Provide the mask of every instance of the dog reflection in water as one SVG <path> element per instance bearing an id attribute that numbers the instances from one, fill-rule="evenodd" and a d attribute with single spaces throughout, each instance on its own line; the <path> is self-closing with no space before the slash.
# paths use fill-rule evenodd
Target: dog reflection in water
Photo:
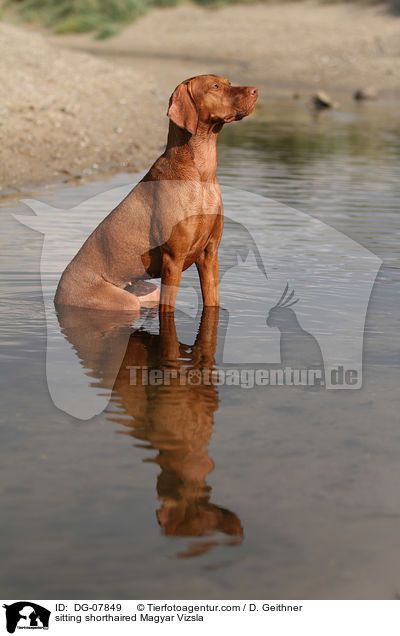
<path id="1" fill-rule="evenodd" d="M 114 315 L 110 312 L 101 312 L 70 307 L 62 307 L 58 315 L 62 330 L 91 376 L 97 379 L 96 387 L 113 388 L 111 404 L 118 405 L 118 412 L 108 412 L 109 419 L 125 427 L 123 433 L 139 440 L 142 447 L 157 450 L 157 456 L 150 460 L 158 464 L 161 469 L 157 479 L 157 492 L 160 504 L 156 514 L 164 535 L 168 536 L 197 538 L 186 550 L 176 555 L 181 558 L 194 557 L 209 551 L 218 544 L 237 545 L 243 541 L 243 529 L 239 518 L 232 512 L 211 502 L 211 488 L 205 480 L 214 467 L 207 449 L 213 429 L 214 415 L 218 408 L 218 390 L 210 383 L 189 384 L 180 382 L 179 373 L 187 374 L 190 370 L 213 369 L 217 340 L 218 308 L 204 308 L 196 338 L 192 346 L 179 342 L 173 314 L 160 315 L 159 333 L 154 334 L 142 328 L 133 332 L 130 325 L 136 316 Z M 149 385 L 141 371 L 133 374 L 137 378 L 132 382 L 132 367 L 144 367 L 169 373 L 170 384 Z"/>

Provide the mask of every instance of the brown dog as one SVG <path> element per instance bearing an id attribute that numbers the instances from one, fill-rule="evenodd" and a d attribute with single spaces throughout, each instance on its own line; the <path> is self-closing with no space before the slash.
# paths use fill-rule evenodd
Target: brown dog
<path id="1" fill-rule="evenodd" d="M 129 194 L 97 227 L 65 270 L 60 280 L 55 297 L 56 304 L 108 310 L 139 310 L 142 304 L 159 301 L 158 287 L 143 280 L 161 277 L 161 312 L 173 311 L 182 272 L 195 262 L 199 273 L 204 306 L 219 306 L 218 275 L 218 247 L 221 237 L 223 221 L 221 193 L 216 175 L 217 161 L 217 137 L 224 124 L 241 119 L 252 112 L 259 92 L 253 87 L 232 87 L 228 80 L 214 75 L 202 75 L 185 81 L 177 87 L 171 97 L 168 112 L 170 123 L 166 149 L 142 180 Z"/>

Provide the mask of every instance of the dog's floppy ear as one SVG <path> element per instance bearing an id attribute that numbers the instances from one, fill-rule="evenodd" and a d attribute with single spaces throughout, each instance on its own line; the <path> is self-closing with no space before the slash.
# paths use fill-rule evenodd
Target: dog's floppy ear
<path id="1" fill-rule="evenodd" d="M 167 116 L 178 126 L 185 129 L 193 135 L 196 134 L 198 122 L 198 112 L 190 91 L 190 83 L 180 83 L 171 96 Z"/>

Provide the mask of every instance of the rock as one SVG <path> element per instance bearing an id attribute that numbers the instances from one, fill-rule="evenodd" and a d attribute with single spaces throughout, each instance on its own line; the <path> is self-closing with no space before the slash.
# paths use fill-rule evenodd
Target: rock
<path id="1" fill-rule="evenodd" d="M 365 88 L 356 90 L 353 95 L 354 100 L 358 101 L 367 100 L 372 100 L 377 98 L 377 93 L 374 87 L 367 87 Z"/>
<path id="2" fill-rule="evenodd" d="M 323 90 L 320 90 L 312 95 L 311 100 L 314 107 L 318 109 L 333 108 L 334 104 L 330 96 Z"/>

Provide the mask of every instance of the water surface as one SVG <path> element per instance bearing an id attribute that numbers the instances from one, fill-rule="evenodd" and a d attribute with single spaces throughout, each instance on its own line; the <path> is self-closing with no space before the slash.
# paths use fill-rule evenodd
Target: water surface
<path id="1" fill-rule="evenodd" d="M 238 248 L 243 225 L 257 241 L 269 278 L 262 277 L 255 258 L 251 277 L 242 262 L 253 255 L 251 242 L 235 263 L 228 262 L 222 282 L 225 305 L 220 312 L 201 313 L 193 275 L 188 271 L 179 311 L 160 330 L 157 315 L 150 312 L 132 329 L 133 320 L 67 311 L 50 324 L 49 333 L 59 334 L 77 366 L 62 365 L 61 340 L 51 340 L 57 372 L 53 378 L 46 378 L 46 321 L 40 273 L 42 235 L 20 224 L 11 214 L 30 214 L 22 202 L 3 203 L 0 214 L 2 251 L 1 339 L 3 406 L 1 415 L 2 457 L 1 591 L 4 598 L 394 598 L 400 587 L 399 406 L 399 176 L 400 138 L 395 106 L 379 102 L 363 105 L 343 104 L 341 110 L 314 117 L 302 101 L 272 101 L 252 119 L 226 128 L 221 137 L 219 175 L 225 190 L 227 221 L 224 244 Z M 294 307 L 304 331 L 323 337 L 328 299 L 354 294 L 355 315 L 362 299 L 359 283 L 367 270 L 346 251 L 338 264 L 300 224 L 311 224 L 314 217 L 345 235 L 383 260 L 369 301 L 364 340 L 363 388 L 354 391 L 289 386 L 242 388 L 233 386 L 195 385 L 146 386 L 130 383 L 129 366 L 191 370 L 234 362 L 254 368 L 264 360 L 264 342 L 279 344 L 278 328 L 265 325 L 270 309 L 278 301 L 283 284 L 307 269 L 304 254 L 315 257 L 314 279 L 304 275 L 304 287 L 295 287 L 302 300 Z M 122 174 L 106 180 L 35 193 L 33 197 L 65 211 L 113 187 L 129 186 L 133 175 Z M 47 386 L 62 379 L 55 391 L 69 397 L 69 407 L 105 400 L 105 410 L 94 417 L 78 419 L 56 407 Z M 54 213 L 52 244 L 57 258 L 73 248 L 70 219 L 60 211 Z M 354 320 L 332 300 L 342 344 L 353 341 Z M 258 203 L 260 195 L 278 203 L 267 219 Z M 83 234 L 99 212 L 89 205 L 81 221 Z M 75 383 L 78 372 L 87 380 L 82 398 Z M 57 280 L 56 270 L 45 271 L 47 284 Z M 226 361 L 220 346 L 234 342 Z M 348 277 L 329 278 L 328 274 L 347 270 Z M 287 206 L 310 217 L 301 217 L 285 211 Z M 254 198 L 247 208 L 242 191 Z"/>

